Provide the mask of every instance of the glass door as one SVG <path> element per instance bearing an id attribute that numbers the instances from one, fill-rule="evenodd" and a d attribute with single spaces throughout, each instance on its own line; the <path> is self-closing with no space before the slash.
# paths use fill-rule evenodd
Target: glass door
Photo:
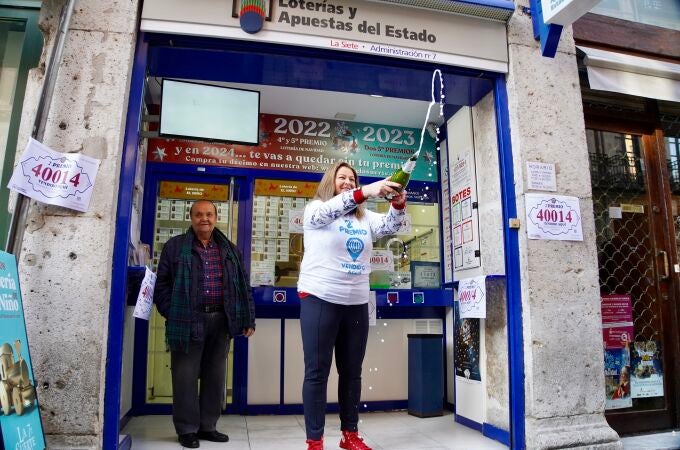
<path id="1" fill-rule="evenodd" d="M 611 426 L 621 434 L 674 427 L 676 410 L 677 373 L 673 363 L 677 360 L 677 325 L 674 320 L 678 272 L 671 212 L 670 192 L 664 147 L 658 136 L 587 129 L 596 232 L 603 321 L 603 336 L 605 352 L 606 416 Z"/>
<path id="2" fill-rule="evenodd" d="M 6 213 L 0 215 L 0 244 L 4 248 L 10 221 L 10 217 L 7 213 L 9 197 L 9 191 L 6 187 L 11 176 L 17 145 L 18 134 L 24 96 L 29 69 L 37 67 L 42 47 L 42 36 L 38 28 L 38 21 L 40 2 L 33 5 L 27 4 L 25 8 L 0 7 L 0 209 Z"/>
<path id="3" fill-rule="evenodd" d="M 217 219 L 216 228 L 220 229 L 232 242 L 238 245 L 238 186 L 233 178 L 228 178 L 220 184 L 213 184 L 178 181 L 160 181 L 154 206 L 155 213 L 153 231 L 153 270 L 156 270 L 163 246 L 171 237 L 185 233 L 191 225 L 189 213 L 190 207 L 194 201 L 201 199 L 213 201 L 217 208 Z M 152 404 L 172 404 L 172 388 L 170 366 L 170 351 L 165 342 L 165 321 L 154 308 L 149 324 L 147 363 L 146 398 L 144 402 Z M 233 342 L 228 355 L 227 377 L 225 381 L 226 397 L 226 406 L 233 402 Z"/>

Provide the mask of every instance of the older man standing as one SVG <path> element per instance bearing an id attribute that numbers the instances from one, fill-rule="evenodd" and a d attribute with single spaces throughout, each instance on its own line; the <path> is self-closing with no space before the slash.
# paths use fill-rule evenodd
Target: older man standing
<path id="1" fill-rule="evenodd" d="M 247 274 L 243 267 L 241 257 L 237 249 L 215 225 L 217 218 L 217 209 L 211 201 L 197 200 L 190 209 L 191 226 L 185 234 L 173 237 L 164 245 L 159 262 L 154 298 L 158 311 L 166 320 L 166 338 L 171 351 L 171 367 L 173 391 L 173 420 L 180 445 L 189 448 L 199 448 L 199 439 L 217 442 L 228 442 L 228 436 L 215 430 L 223 407 L 227 357 L 231 337 L 239 335 L 252 336 L 255 330 L 255 311 Z"/>

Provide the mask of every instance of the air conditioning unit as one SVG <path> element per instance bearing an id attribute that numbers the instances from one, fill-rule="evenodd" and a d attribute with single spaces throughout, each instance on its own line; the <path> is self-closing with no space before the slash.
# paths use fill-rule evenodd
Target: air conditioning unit
<path id="1" fill-rule="evenodd" d="M 414 333 L 417 334 L 443 334 L 443 327 L 441 319 L 416 319 L 413 321 Z"/>

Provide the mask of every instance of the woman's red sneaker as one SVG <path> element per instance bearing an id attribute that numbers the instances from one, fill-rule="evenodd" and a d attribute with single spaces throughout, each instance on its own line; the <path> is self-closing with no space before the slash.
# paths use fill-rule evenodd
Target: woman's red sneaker
<path id="1" fill-rule="evenodd" d="M 342 431 L 342 436 L 339 445 L 340 448 L 348 450 L 373 450 L 363 442 L 363 438 L 359 436 L 358 432 Z"/>
<path id="2" fill-rule="evenodd" d="M 323 441 L 323 437 L 318 440 L 312 440 L 310 439 L 306 440 L 307 446 L 308 444 L 307 450 L 324 450 Z"/>

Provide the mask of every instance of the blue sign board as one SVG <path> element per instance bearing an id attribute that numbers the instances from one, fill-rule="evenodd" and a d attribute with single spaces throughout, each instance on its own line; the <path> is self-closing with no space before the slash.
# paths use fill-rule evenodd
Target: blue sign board
<path id="1" fill-rule="evenodd" d="M 545 23 L 543 15 L 543 9 L 541 0 L 530 0 L 532 23 L 533 25 L 534 37 L 540 41 L 541 47 L 541 53 L 543 56 L 553 58 L 556 54 L 563 26 L 562 25 Z"/>
<path id="2" fill-rule="evenodd" d="M 29 351 L 16 260 L 14 255 L 0 251 L 0 447 L 9 450 L 44 450 L 46 446 L 43 433 L 42 424 L 35 391 L 35 384 Z"/>
<path id="3" fill-rule="evenodd" d="M 563 27 L 571 25 L 590 10 L 594 6 L 598 4 L 601 0 L 530 0 L 530 9 L 535 39 L 540 40 L 541 48 L 541 52 L 543 56 L 553 58 L 556 54 Z"/>

